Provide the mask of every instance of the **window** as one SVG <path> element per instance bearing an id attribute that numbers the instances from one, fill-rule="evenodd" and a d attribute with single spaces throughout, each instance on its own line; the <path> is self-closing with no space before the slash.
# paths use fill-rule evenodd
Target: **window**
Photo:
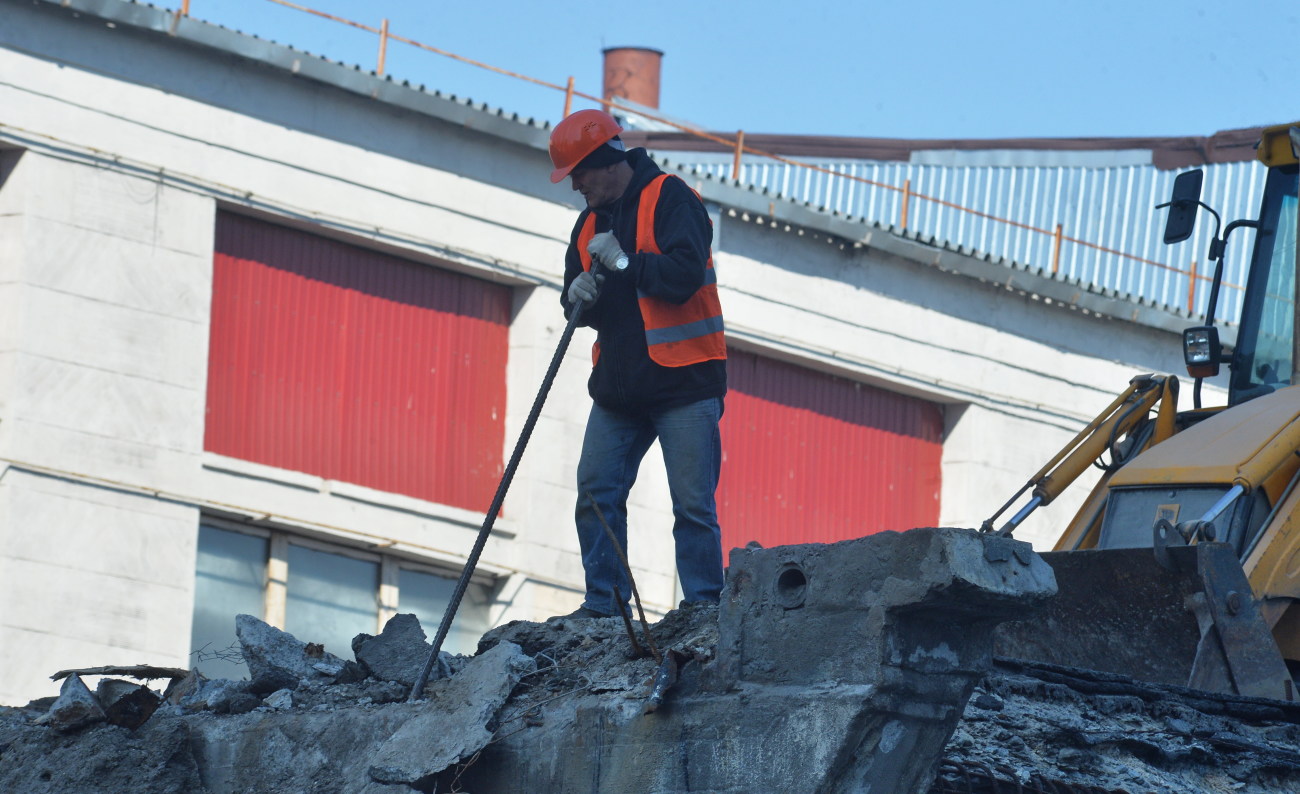
<path id="1" fill-rule="evenodd" d="M 431 642 L 442 620 L 456 583 L 451 579 L 411 569 L 401 569 L 399 579 L 399 612 L 416 614 Z M 462 599 L 443 647 L 452 652 L 471 654 L 475 652 L 479 638 L 492 626 L 487 619 L 492 596 L 488 588 L 471 583 Z"/>
<path id="2" fill-rule="evenodd" d="M 247 669 L 237 656 L 232 660 L 226 650 L 236 643 L 234 616 L 238 614 L 263 615 L 268 539 L 203 525 L 199 531 L 195 598 L 190 651 L 203 661 L 199 665 L 204 674 L 211 678 L 247 678 Z"/>
<path id="3" fill-rule="evenodd" d="M 360 633 L 375 634 L 378 606 L 379 563 L 291 544 L 288 551 L 288 570 L 285 630 L 306 642 L 322 643 L 328 651 L 342 658 L 350 658 L 351 639 Z"/>
<path id="4" fill-rule="evenodd" d="M 306 642 L 323 644 L 326 651 L 344 659 L 352 659 L 351 641 L 358 633 L 377 634 L 386 620 L 399 612 L 416 614 L 431 643 L 455 586 L 455 579 L 412 561 L 311 540 L 280 530 L 230 525 L 207 519 L 199 528 L 195 598 L 191 644 L 193 663 L 208 678 L 248 678 L 235 635 L 235 615 L 252 614 Z M 442 649 L 452 653 L 473 654 L 481 634 L 491 627 L 492 587 L 471 581 Z"/>

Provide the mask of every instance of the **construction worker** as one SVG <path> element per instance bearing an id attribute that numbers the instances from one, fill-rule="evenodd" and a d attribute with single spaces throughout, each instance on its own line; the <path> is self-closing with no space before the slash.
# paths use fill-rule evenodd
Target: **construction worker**
<path id="1" fill-rule="evenodd" d="M 677 569 L 685 602 L 717 602 L 724 579 L 715 497 L 721 461 L 719 427 L 726 387 L 726 347 L 711 254 L 712 226 L 702 201 L 680 178 L 666 175 L 642 149 L 625 150 L 616 119 L 599 110 L 582 110 L 562 120 L 551 134 L 552 183 L 568 177 L 587 202 L 570 235 L 561 301 L 567 317 L 581 306 L 580 324 L 597 329 L 588 389 L 593 401 L 578 467 L 576 521 L 585 573 L 586 593 L 582 606 L 565 618 L 596 618 L 617 615 L 632 593 L 621 560 L 605 529 L 606 522 L 622 548 L 627 549 L 627 499 L 643 456 L 657 437 L 662 449 L 672 501 Z"/>

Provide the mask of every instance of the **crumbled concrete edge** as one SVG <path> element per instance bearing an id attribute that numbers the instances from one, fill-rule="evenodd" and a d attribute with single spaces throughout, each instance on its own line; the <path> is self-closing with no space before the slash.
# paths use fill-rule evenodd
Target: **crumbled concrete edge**
<path id="1" fill-rule="evenodd" d="M 445 770 L 453 764 L 478 752 L 493 738 L 492 726 L 498 712 L 524 676 L 536 671 L 537 662 L 514 643 L 503 642 L 475 658 L 452 678 L 435 681 L 426 690 L 427 708 L 408 721 L 380 747 L 367 773 L 375 782 L 416 784 Z"/>

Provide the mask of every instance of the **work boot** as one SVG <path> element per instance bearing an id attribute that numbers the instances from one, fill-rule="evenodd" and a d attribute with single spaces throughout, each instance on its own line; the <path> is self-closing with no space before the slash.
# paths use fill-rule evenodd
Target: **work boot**
<path id="1" fill-rule="evenodd" d="M 545 621 L 548 623 L 555 620 L 568 619 L 600 619 L 614 617 L 582 606 L 572 612 L 564 615 L 552 616 Z"/>

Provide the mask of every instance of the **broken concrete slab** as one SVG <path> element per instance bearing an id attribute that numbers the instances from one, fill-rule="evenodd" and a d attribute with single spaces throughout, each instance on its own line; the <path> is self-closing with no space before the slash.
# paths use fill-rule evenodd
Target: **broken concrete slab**
<path id="1" fill-rule="evenodd" d="M 263 703 L 268 707 L 277 711 L 285 711 L 293 708 L 294 704 L 292 690 L 286 689 L 281 689 L 264 698 Z"/>
<path id="2" fill-rule="evenodd" d="M 395 703 L 380 707 L 354 706 L 318 711 L 296 708 L 285 711 L 258 710 L 247 714 L 223 716 L 201 713 L 178 718 L 190 732 L 193 749 L 201 769 L 206 790 L 212 794 L 244 794 L 248 792 L 314 792 L 340 794 L 363 791 L 373 783 L 368 770 L 379 748 L 428 706 L 421 703 Z M 401 789 L 413 794 L 411 788 L 403 783 Z"/>
<path id="3" fill-rule="evenodd" d="M 397 682 L 409 687 L 413 686 L 418 678 L 432 651 L 432 644 L 426 641 L 426 635 L 416 615 L 412 614 L 397 614 L 388 620 L 379 635 L 360 634 L 352 641 L 352 648 L 356 659 L 371 676 L 380 680 Z M 443 670 L 449 671 L 451 655 L 444 651 L 440 651 Z"/>
<path id="4" fill-rule="evenodd" d="M 145 686 L 136 686 L 133 690 L 103 706 L 107 721 L 111 724 L 131 730 L 135 730 L 147 722 L 162 703 L 161 697 Z"/>
<path id="5" fill-rule="evenodd" d="M 637 668 L 636 684 L 610 666 L 577 675 L 572 692 L 537 692 L 535 705 L 513 701 L 510 708 L 529 728 L 501 735 L 460 778 L 465 790 L 658 791 L 752 791 L 796 781 L 800 792 L 923 792 L 974 686 L 991 661 L 992 629 L 1001 621 L 1033 611 L 1055 592 L 1051 572 L 1026 544 L 958 529 L 919 529 L 843 542 L 733 551 L 719 612 L 716 660 L 683 664 L 675 690 L 651 713 L 644 713 L 654 663 Z M 580 643 L 570 643 L 569 657 L 584 653 Z"/>
<path id="6" fill-rule="evenodd" d="M 141 687 L 139 683 L 121 679 L 103 678 L 97 683 L 94 695 L 103 708 L 109 707 L 118 700 L 130 694 Z"/>
<path id="7" fill-rule="evenodd" d="M 171 680 L 163 693 L 163 698 L 165 702 L 174 706 L 179 705 L 183 702 L 188 702 L 193 699 L 202 686 L 205 680 L 196 670 L 192 670 L 184 677 Z"/>
<path id="8" fill-rule="evenodd" d="M 930 794 L 966 790 L 1009 791 L 1150 792 L 1154 794 L 1293 794 L 1300 789 L 1300 705 L 1247 699 L 1227 704 L 1188 690 L 1139 691 L 1120 681 L 1071 680 L 1056 670 L 1034 671 L 1001 660 L 978 686 L 939 764 L 942 780 L 929 789 Z M 321 759 L 320 747 L 331 753 L 356 737 L 358 758 L 374 750 L 374 737 L 397 731 L 423 704 L 396 703 L 385 707 L 356 706 L 362 686 L 326 686 L 317 692 L 350 692 L 325 712 L 257 713 L 236 718 L 206 713 L 161 713 L 135 734 L 103 724 L 70 734 L 32 726 L 27 720 L 33 709 L 0 708 L 0 790 L 56 794 L 72 791 L 129 791 L 133 794 L 174 794 L 181 791 L 232 794 L 309 791 L 319 794 L 415 794 L 410 785 L 369 783 L 353 787 L 356 759 Z M 252 780 L 247 771 L 233 784 L 211 760 L 242 735 L 292 750 L 305 771 L 292 776 L 273 763 L 261 781 Z M 520 695 L 564 696 L 550 685 L 566 676 L 559 667 L 529 676 L 499 714 L 497 736 L 536 729 L 546 722 L 512 717 L 521 706 L 538 703 Z M 1116 696 L 1143 700 L 1142 709 L 1117 711 L 1104 704 Z M 610 654 L 585 672 L 601 677 L 618 656 Z M 486 755 L 468 769 L 458 790 L 484 792 L 491 789 L 468 788 L 468 771 L 490 761 Z M 189 744 L 179 748 L 174 740 L 178 726 L 187 732 Z M 447 786 L 440 774 L 438 791 L 455 790 Z M 655 640 L 677 643 L 657 632 Z"/>
<path id="9" fill-rule="evenodd" d="M 678 657 L 678 679 L 645 715 L 656 667 L 653 659 L 628 657 L 632 646 L 617 621 L 569 621 L 565 626 L 519 623 L 490 632 L 471 668 L 516 639 L 537 665 L 461 749 L 441 734 L 467 730 L 444 711 L 481 716 L 504 688 L 506 684 L 434 681 L 427 702 L 405 703 L 406 686 L 372 679 L 356 683 L 308 682 L 292 691 L 291 709 L 234 715 L 164 707 L 135 734 L 103 724 L 70 734 L 32 726 L 32 709 L 0 709 L 0 791 L 130 791 L 134 794 L 289 792 L 396 794 L 424 791 L 770 791 L 828 792 L 905 790 L 861 774 L 890 772 L 897 754 L 912 749 L 911 765 L 925 767 L 934 735 L 942 736 L 949 703 L 962 697 L 964 675 L 981 667 L 982 620 L 1009 608 L 1001 581 L 1037 576 L 1028 560 L 976 543 L 996 565 L 970 567 L 971 548 L 934 529 L 905 539 L 891 538 L 834 549 L 792 547 L 774 559 L 735 560 L 722 607 L 676 609 L 651 628 L 657 646 Z M 998 668 L 983 679 L 937 766 L 947 782 L 909 792 L 965 790 L 985 772 L 998 776 L 988 789 L 1041 782 L 1044 790 L 1188 792 L 1291 794 L 1300 790 L 1300 705 L 1243 699 L 1226 715 L 1221 704 L 1191 690 L 1146 692 L 1121 682 L 1070 682 L 1053 669 L 1026 683 Z M 882 638 L 870 645 L 876 662 L 848 659 L 843 680 L 822 657 L 860 653 L 857 622 L 878 619 Z M 812 646 L 783 640 L 780 631 L 801 613 L 841 634 Z M 423 719 L 430 744 L 412 735 L 404 752 L 394 743 L 405 727 Z M 115 765 L 99 788 L 86 764 Z M 406 755 L 441 754 L 438 763 L 405 765 Z M 401 764 L 375 765 L 385 751 L 395 751 Z M 889 580 L 923 577 L 926 587 Z M 430 770 L 459 754 L 442 773 Z M 178 726 L 188 739 L 176 744 Z M 471 748 L 490 735 L 478 754 Z"/>
<path id="10" fill-rule="evenodd" d="M 74 734 L 0 720 L 0 791 L 28 794 L 67 794 L 71 792 L 130 792 L 134 794 L 175 794 L 179 792 L 202 794 L 207 792 L 193 754 L 194 745 L 189 728 L 179 719 L 154 719 L 134 731 L 100 722 Z"/>
<path id="11" fill-rule="evenodd" d="M 182 699 L 180 704 L 192 708 L 196 707 L 205 708 L 219 712 L 226 712 L 230 710 L 230 704 L 232 700 L 248 693 L 249 682 L 226 679 L 201 680 L 199 687 L 188 697 Z"/>
<path id="12" fill-rule="evenodd" d="M 921 782 L 914 758 L 939 747 L 988 657 L 987 626 L 1032 605 L 1051 584 L 1030 553 L 990 553 L 990 543 L 1011 543 L 960 530 L 920 530 L 836 544 L 747 550 L 734 555 L 722 606 L 677 611 L 654 628 L 656 644 L 675 656 L 677 681 L 653 694 L 654 713 L 647 713 L 655 662 L 631 657 L 631 642 L 617 621 L 563 621 L 509 626 L 484 642 L 485 650 L 452 678 L 433 682 L 428 703 L 330 709 L 339 661 L 249 616 L 238 618 L 237 629 L 255 680 L 293 679 L 272 701 L 281 711 L 262 710 L 221 721 L 173 711 L 163 718 L 193 719 L 195 757 L 217 791 L 238 791 L 265 785 L 310 788 L 323 779 L 343 782 L 354 791 L 378 784 L 427 786 L 482 751 L 482 760 L 462 772 L 466 789 L 639 790 L 749 790 L 765 786 L 776 763 L 816 791 L 848 790 L 871 783 L 886 792 Z M 517 683 L 540 662 L 546 669 L 504 715 L 498 713 Z M 401 620 L 393 636 L 425 642 L 418 627 Z M 204 682 L 188 679 L 192 698 L 203 699 Z M 523 641 L 526 652 L 505 637 Z"/>
<path id="13" fill-rule="evenodd" d="M 260 697 L 264 697 L 276 691 L 283 689 L 295 689 L 301 684 L 303 679 L 284 669 L 270 668 L 261 671 L 249 681 L 248 689 L 250 693 Z"/>
<path id="14" fill-rule="evenodd" d="M 258 694 L 263 690 L 270 692 L 283 688 L 293 688 L 301 681 L 332 680 L 347 668 L 346 661 L 325 651 L 321 645 L 305 643 L 251 615 L 241 614 L 236 616 L 236 634 L 252 680 L 250 691 Z"/>
<path id="15" fill-rule="evenodd" d="M 99 702 L 81 680 L 80 676 L 74 674 L 67 676 L 60 690 L 60 694 L 47 713 L 36 722 L 40 724 L 62 731 L 72 731 L 103 720 L 106 716 Z"/>
<path id="16" fill-rule="evenodd" d="M 245 692 L 232 695 L 227 699 L 222 701 L 211 709 L 215 714 L 243 714 L 254 710 L 262 705 L 262 700 L 255 695 Z"/>
<path id="17" fill-rule="evenodd" d="M 978 686 L 944 752 L 940 773 L 944 782 L 959 790 L 1123 791 L 1180 794 L 1191 792 L 1247 792 L 1265 794 L 1300 791 L 1300 704 L 1210 693 L 1181 687 L 1148 683 L 1118 675 L 1020 660 L 999 659 Z"/>
<path id="18" fill-rule="evenodd" d="M 416 784 L 475 754 L 493 738 L 494 717 L 522 677 L 537 670 L 537 662 L 512 643 L 500 643 L 482 655 L 476 657 L 453 677 L 435 681 L 426 688 L 427 707 L 400 728 L 377 752 L 368 771 L 372 781 L 387 784 Z"/>
<path id="19" fill-rule="evenodd" d="M 205 712 L 165 718 L 164 722 L 181 721 L 191 733 L 193 750 L 203 772 L 203 783 L 212 794 L 293 791 L 388 794 L 412 790 L 410 782 L 424 779 L 477 752 L 492 736 L 499 708 L 521 677 L 534 668 L 535 662 L 512 644 L 504 643 L 492 651 L 469 661 L 454 677 L 429 684 L 427 701 L 373 706 L 349 705 L 321 710 L 295 701 L 341 687 L 301 689 L 289 694 L 293 703 L 288 709 L 219 717 Z M 343 686 L 359 694 L 366 687 L 351 683 Z"/>

